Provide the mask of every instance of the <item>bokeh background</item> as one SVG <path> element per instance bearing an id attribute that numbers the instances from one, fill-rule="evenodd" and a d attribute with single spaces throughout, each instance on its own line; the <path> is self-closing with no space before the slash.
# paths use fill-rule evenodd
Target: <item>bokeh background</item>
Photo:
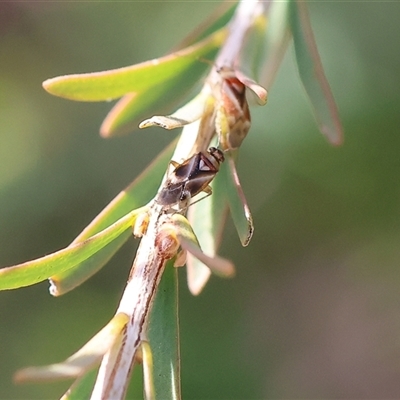
<path id="1" fill-rule="evenodd" d="M 349 398 L 400 398 L 400 116 L 400 2 L 322 2 L 309 3 L 310 14 L 326 73 L 337 101 L 345 129 L 345 144 L 339 148 L 331 147 L 318 132 L 294 65 L 293 48 L 289 51 L 273 87 L 266 107 L 253 109 L 253 127 L 241 150 L 239 172 L 254 216 L 256 231 L 250 246 L 242 248 L 230 221 L 227 226 L 220 254 L 234 260 L 238 271 L 236 279 L 227 281 L 213 277 L 200 297 L 191 297 L 185 285 L 185 271 L 181 269 L 180 306 L 183 398 L 188 399 Z M 99 138 L 98 129 L 111 103 L 76 103 L 50 96 L 41 87 L 42 80 L 63 74 L 96 71 L 124 66 L 162 55 L 217 7 L 215 2 L 137 2 L 0 2 L 0 267 L 30 260 L 66 246 L 119 191 L 124 188 L 177 133 L 153 129 L 110 140 Z M 57 299 L 49 296 L 47 282 L 28 288 L 0 293 L 0 399 L 55 399 L 63 393 L 70 383 L 13 386 L 12 373 L 23 366 L 46 364 L 62 360 L 74 352 L 109 320 L 118 304 L 134 255 L 136 243 L 132 239 L 100 273 L 71 293 Z M 130 397 L 141 398 L 140 370 Z"/>

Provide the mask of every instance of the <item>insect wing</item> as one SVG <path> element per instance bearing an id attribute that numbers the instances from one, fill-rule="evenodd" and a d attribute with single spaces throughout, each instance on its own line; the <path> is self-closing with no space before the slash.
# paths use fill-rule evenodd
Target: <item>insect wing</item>
<path id="1" fill-rule="evenodd" d="M 190 179 L 192 175 L 196 173 L 196 171 L 198 168 L 200 157 L 202 153 L 197 153 L 181 164 L 175 169 L 173 174 L 174 176 L 175 177 L 171 179 L 171 181 L 175 180 L 176 182 L 180 181 L 180 182 L 184 183 Z"/>
<path id="2" fill-rule="evenodd" d="M 191 197 L 195 196 L 202 191 L 206 191 L 210 195 L 212 190 L 208 186 L 218 171 L 220 163 L 225 160 L 223 154 L 219 149 L 211 147 L 208 152 L 199 152 L 181 164 L 172 164 L 175 168 L 168 176 L 163 188 L 159 193 L 156 201 L 162 205 L 168 206 L 182 202 L 188 203 Z"/>
<path id="3" fill-rule="evenodd" d="M 193 197 L 205 189 L 209 184 L 215 176 L 219 169 L 219 165 L 222 160 L 218 158 L 212 153 L 202 153 L 198 153 L 198 165 L 194 168 L 192 173 L 190 174 L 190 178 L 185 185 L 185 189 L 189 191 Z"/>
<path id="4" fill-rule="evenodd" d="M 216 172 L 203 172 L 198 174 L 197 175 L 197 176 L 192 179 L 185 184 L 185 189 L 190 192 L 192 198 L 193 197 L 195 196 L 199 193 L 206 189 L 206 188 L 215 176 Z"/>
<path id="5" fill-rule="evenodd" d="M 198 163 L 199 154 L 197 154 L 180 164 L 172 161 L 170 165 L 176 168 L 169 173 L 166 181 L 163 188 L 159 193 L 156 200 L 159 204 L 167 206 L 175 204 L 181 201 L 185 197 L 183 193 L 185 189 L 185 185 L 190 177 L 192 171 Z"/>
<path id="6" fill-rule="evenodd" d="M 184 190 L 184 183 L 180 182 L 175 183 L 167 182 L 167 183 L 159 193 L 158 197 L 157 198 L 157 202 L 162 205 L 171 205 L 179 202 L 182 198 L 182 194 Z"/>

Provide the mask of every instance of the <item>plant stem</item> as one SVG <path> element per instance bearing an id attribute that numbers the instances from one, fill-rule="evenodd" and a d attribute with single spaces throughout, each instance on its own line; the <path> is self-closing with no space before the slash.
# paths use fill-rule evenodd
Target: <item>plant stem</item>
<path id="1" fill-rule="evenodd" d="M 160 228 L 166 220 L 165 209 L 153 202 L 149 211 L 149 224 L 140 244 L 124 293 L 117 311 L 125 313 L 130 317 L 123 339 L 118 343 L 104 356 L 91 399 L 111 399 L 115 400 L 124 398 L 135 356 L 141 341 L 145 339 L 147 322 L 156 290 L 167 260 L 157 251 L 156 238 Z M 234 67 L 237 62 L 248 32 L 252 26 L 256 17 L 260 15 L 267 3 L 256 0 L 241 0 L 229 25 L 229 34 L 216 59 L 215 63 L 217 67 L 227 66 Z M 207 149 L 215 133 L 215 113 L 211 110 L 206 110 L 201 120 L 189 125 L 184 128 L 173 157 L 175 161 L 181 162 L 187 159 L 196 152 Z M 211 87 L 222 78 L 214 66 L 206 80 L 205 86 Z M 162 183 L 159 190 L 163 187 Z"/>

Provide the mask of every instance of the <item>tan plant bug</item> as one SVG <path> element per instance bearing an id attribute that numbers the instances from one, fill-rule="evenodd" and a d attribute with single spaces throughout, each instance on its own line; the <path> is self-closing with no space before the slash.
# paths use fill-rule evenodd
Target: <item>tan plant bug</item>
<path id="1" fill-rule="evenodd" d="M 250 128 L 251 124 L 251 120 L 249 108 L 246 96 L 246 88 L 249 88 L 256 96 L 257 101 L 261 106 L 267 102 L 267 90 L 258 84 L 239 70 L 232 67 L 225 66 L 221 67 L 217 67 L 216 70 L 220 77 L 220 82 L 214 87 L 214 96 L 217 102 L 216 123 L 216 131 L 218 135 L 221 146 L 223 150 L 234 150 L 240 147 Z"/>
<path id="2" fill-rule="evenodd" d="M 227 67 L 222 67 L 217 69 L 217 71 L 221 77 L 219 92 L 215 95 L 218 101 L 216 119 L 216 130 L 219 137 L 220 144 L 223 149 L 237 149 L 241 144 L 243 140 L 246 136 L 251 126 L 251 120 L 248 103 L 246 97 L 246 86 L 237 76 L 235 71 Z"/>

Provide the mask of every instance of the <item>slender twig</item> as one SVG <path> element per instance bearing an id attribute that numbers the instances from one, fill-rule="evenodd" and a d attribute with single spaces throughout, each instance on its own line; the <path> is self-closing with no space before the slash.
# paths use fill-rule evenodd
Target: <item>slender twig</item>
<path id="1" fill-rule="evenodd" d="M 149 221 L 147 229 L 142 238 L 132 269 L 131 273 L 117 312 L 123 312 L 129 316 L 130 320 L 127 326 L 123 340 L 117 343 L 103 359 L 91 399 L 123 399 L 128 383 L 135 356 L 141 341 L 145 339 L 146 324 L 157 287 L 166 263 L 167 259 L 158 249 L 156 240 L 163 225 L 168 219 L 168 215 L 163 207 L 153 201 L 148 212 Z M 236 64 L 247 34 L 255 19 L 260 14 L 267 3 L 256 0 L 242 0 L 239 4 L 229 27 L 229 34 L 216 59 L 215 64 L 206 80 L 205 86 L 212 88 L 221 78 L 216 68 L 223 66 L 234 67 Z M 215 113 L 211 110 L 205 111 L 201 120 L 184 127 L 183 131 L 174 154 L 173 159 L 178 162 L 182 162 L 197 152 L 207 149 L 215 133 Z"/>

